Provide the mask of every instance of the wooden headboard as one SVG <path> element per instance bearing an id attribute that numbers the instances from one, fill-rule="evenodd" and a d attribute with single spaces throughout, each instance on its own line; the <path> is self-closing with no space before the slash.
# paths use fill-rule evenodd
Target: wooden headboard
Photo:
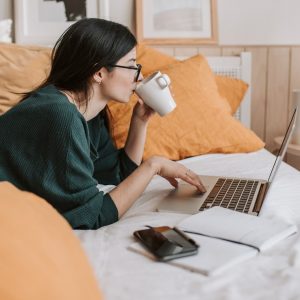
<path id="1" fill-rule="evenodd" d="M 210 66 L 215 74 L 236 78 L 241 79 L 250 85 L 239 108 L 235 114 L 235 117 L 239 120 L 249 129 L 251 125 L 251 52 L 243 52 L 238 56 L 210 56 L 206 57 Z M 186 59 L 187 57 L 178 56 L 177 59 Z"/>

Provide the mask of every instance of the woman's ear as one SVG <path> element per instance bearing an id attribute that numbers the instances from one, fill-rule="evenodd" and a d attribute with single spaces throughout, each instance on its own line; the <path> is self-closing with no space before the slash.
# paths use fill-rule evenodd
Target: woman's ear
<path id="1" fill-rule="evenodd" d="M 105 81 L 105 77 L 106 78 L 108 74 L 108 70 L 104 67 L 102 67 L 102 68 L 93 74 L 93 78 L 96 83 L 101 84 L 104 79 Z"/>
<path id="2" fill-rule="evenodd" d="M 96 83 L 101 84 L 103 77 L 102 79 L 102 74 L 100 69 L 99 72 L 98 70 L 95 74 L 94 72 L 93 78 Z"/>

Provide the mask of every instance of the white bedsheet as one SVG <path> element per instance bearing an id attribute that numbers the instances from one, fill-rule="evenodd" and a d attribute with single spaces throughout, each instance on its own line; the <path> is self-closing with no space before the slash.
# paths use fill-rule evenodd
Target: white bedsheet
<path id="1" fill-rule="evenodd" d="M 158 226 L 163 225 L 174 225 L 187 215 L 168 213 L 159 213 L 155 211 L 158 202 L 171 188 L 168 182 L 159 177 L 155 177 L 144 193 L 126 214 L 116 223 L 94 231 L 75 231 L 81 242 L 94 269 L 95 273 L 106 300 L 179 299 L 191 300 L 197 299 L 300 299 L 300 241 L 299 234 L 291 237 L 270 250 L 215 277 L 208 277 L 159 262 L 154 262 L 138 254 L 132 252 L 126 249 L 134 240 L 132 236 L 133 231 L 142 228 L 146 225 Z M 266 150 L 262 150 L 253 153 L 224 155 L 220 154 L 205 155 L 180 161 L 195 172 L 208 175 L 238 176 L 252 178 L 267 179 L 275 157 Z M 261 217 L 271 218 L 276 217 L 300 225 L 300 173 L 286 164 L 282 163 L 261 213 Z"/>

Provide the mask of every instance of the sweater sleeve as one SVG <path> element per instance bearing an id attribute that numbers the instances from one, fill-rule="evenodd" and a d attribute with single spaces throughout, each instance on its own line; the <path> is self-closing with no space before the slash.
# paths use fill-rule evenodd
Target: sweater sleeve
<path id="1" fill-rule="evenodd" d="M 90 125 L 90 129 L 94 135 L 99 135 L 99 140 L 97 144 L 97 149 L 98 157 L 95 158 L 94 163 L 94 176 L 100 183 L 105 184 L 112 184 L 117 185 L 132 173 L 138 166 L 135 162 L 133 162 L 127 154 L 124 148 L 118 149 L 116 148 L 108 131 L 102 119 L 100 123 L 100 128 L 94 126 L 92 130 Z"/>
<path id="2" fill-rule="evenodd" d="M 65 179 L 66 189 L 70 193 L 71 197 L 72 207 L 62 213 L 74 229 L 96 229 L 102 226 L 110 224 L 118 220 L 118 212 L 116 207 L 109 194 L 105 194 L 97 188 L 98 181 L 93 178 L 93 172 L 94 170 L 93 163 L 90 157 L 89 135 L 87 125 L 83 122 L 79 122 L 77 118 L 71 125 L 70 135 L 68 141 L 68 149 L 66 159 Z"/>

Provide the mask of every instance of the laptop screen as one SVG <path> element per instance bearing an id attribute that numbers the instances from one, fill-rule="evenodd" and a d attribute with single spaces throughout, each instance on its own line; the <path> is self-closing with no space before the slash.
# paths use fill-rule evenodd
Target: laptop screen
<path id="1" fill-rule="evenodd" d="M 289 143 L 292 136 L 293 131 L 295 127 L 295 124 L 297 116 L 298 107 L 295 108 L 293 115 L 286 132 L 280 148 L 270 174 L 268 180 L 268 181 L 270 184 L 273 180 L 279 167 L 281 162 L 283 159 L 287 149 Z"/>

